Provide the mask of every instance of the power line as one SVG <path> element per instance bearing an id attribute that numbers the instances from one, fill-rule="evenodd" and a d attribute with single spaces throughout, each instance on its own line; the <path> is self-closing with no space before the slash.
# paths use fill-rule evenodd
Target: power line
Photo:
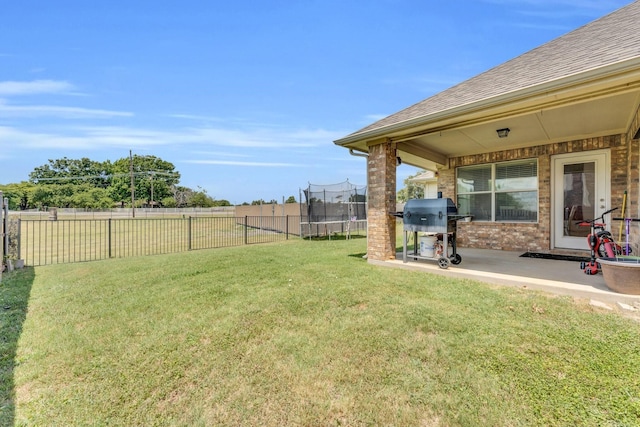
<path id="1" fill-rule="evenodd" d="M 94 175 L 95 176 L 89 175 L 79 176 L 63 177 L 35 178 L 35 182 L 44 181 L 54 181 L 77 180 L 102 179 L 106 179 L 118 177 L 126 177 L 130 176 L 129 172 L 124 174 Z M 162 175 L 170 177 L 175 177 L 179 176 L 179 173 L 170 173 L 158 171 L 145 171 L 143 172 L 134 172 L 133 176 L 139 176 Z"/>

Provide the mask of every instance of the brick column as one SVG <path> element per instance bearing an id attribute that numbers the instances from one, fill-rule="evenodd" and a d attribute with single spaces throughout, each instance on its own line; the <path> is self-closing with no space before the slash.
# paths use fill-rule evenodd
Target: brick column
<path id="1" fill-rule="evenodd" d="M 367 254 L 369 260 L 381 260 L 396 259 L 396 217 L 389 214 L 396 211 L 396 148 L 394 143 L 385 142 L 380 144 L 369 146 L 368 169 L 368 228 L 367 232 L 368 240 Z"/>

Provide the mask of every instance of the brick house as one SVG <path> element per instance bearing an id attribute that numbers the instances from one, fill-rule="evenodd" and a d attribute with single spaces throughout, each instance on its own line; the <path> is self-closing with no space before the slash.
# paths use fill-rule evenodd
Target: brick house
<path id="1" fill-rule="evenodd" d="M 474 220 L 458 224 L 458 244 L 463 247 L 546 252 L 586 249 L 585 228 L 574 226 L 580 218 L 590 219 L 613 207 L 621 207 L 626 199 L 625 217 L 639 217 L 640 99 L 640 0 L 638 0 L 612 13 L 336 141 L 336 145 L 367 154 L 369 206 L 368 255 L 371 260 L 393 259 L 396 255 L 396 218 L 390 214 L 396 207 L 396 163 L 398 157 L 406 164 L 433 171 L 437 177 L 437 190 L 455 201 L 461 213 L 470 214 Z M 622 214 L 619 209 L 606 219 L 617 237 L 620 222 L 611 219 Z M 634 223 L 631 240 L 636 246 L 639 242 L 638 223 Z"/>

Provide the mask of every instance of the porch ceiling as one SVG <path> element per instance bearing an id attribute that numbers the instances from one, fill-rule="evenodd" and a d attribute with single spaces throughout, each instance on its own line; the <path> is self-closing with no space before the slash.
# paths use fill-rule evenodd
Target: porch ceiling
<path id="1" fill-rule="evenodd" d="M 541 109 L 527 113 L 482 122 L 443 129 L 405 137 L 399 137 L 397 141 L 399 155 L 405 163 L 421 167 L 434 166 L 428 163 L 442 163 L 445 158 L 533 146 L 550 143 L 623 133 L 627 131 L 640 100 L 640 91 L 636 90 L 632 92 L 555 108 Z M 502 128 L 509 128 L 510 132 L 507 138 L 499 138 L 496 131 Z M 426 157 L 418 155 L 422 150 Z"/>

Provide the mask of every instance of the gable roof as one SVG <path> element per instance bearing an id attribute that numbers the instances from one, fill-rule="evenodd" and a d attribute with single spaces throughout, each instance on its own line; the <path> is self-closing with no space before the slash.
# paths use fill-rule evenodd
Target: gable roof
<path id="1" fill-rule="evenodd" d="M 442 115 L 460 108 L 507 95 L 513 94 L 581 75 L 618 64 L 623 64 L 627 61 L 640 58 L 640 0 L 637 0 L 616 11 L 461 83 L 357 131 L 335 142 L 341 146 L 370 135 L 382 133 L 388 128 L 416 122 L 434 115 Z"/>

